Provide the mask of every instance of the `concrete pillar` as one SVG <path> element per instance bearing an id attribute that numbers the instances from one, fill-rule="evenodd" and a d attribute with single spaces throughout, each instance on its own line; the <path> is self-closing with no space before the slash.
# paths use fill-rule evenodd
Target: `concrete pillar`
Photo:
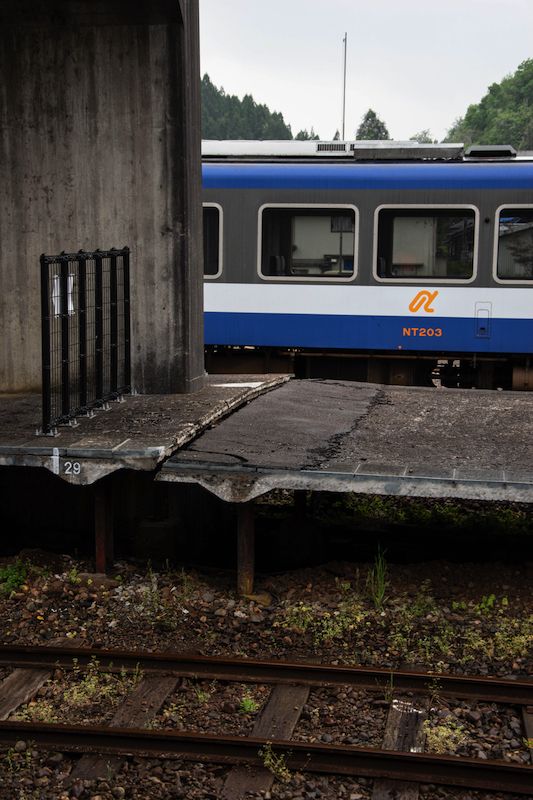
<path id="1" fill-rule="evenodd" d="M 134 389 L 142 393 L 186 392 L 200 388 L 204 380 L 203 351 L 199 44 L 198 39 L 198 0 L 142 0 L 136 4 L 119 0 L 2 0 L 0 7 L 0 295 L 0 391 L 27 391 L 40 389 L 39 255 L 128 245 L 132 252 L 132 361 Z"/>

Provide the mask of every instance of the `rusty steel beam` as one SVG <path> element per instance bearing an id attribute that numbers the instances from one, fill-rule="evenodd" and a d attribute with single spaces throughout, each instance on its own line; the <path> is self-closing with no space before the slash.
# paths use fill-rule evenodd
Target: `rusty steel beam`
<path id="1" fill-rule="evenodd" d="M 18 740 L 30 740 L 36 745 L 48 749 L 69 752 L 95 752 L 110 754 L 122 754 L 173 755 L 211 763 L 263 765 L 262 750 L 268 746 L 272 752 L 283 756 L 288 768 L 313 772 L 385 778 L 481 789 L 513 792 L 530 796 L 533 779 L 533 767 L 501 761 L 379 750 L 348 745 L 321 745 L 283 740 L 271 741 L 265 738 L 221 736 L 140 729 L 124 729 L 14 722 L 1 722 L 0 727 L 0 742 L 11 744 Z"/>
<path id="2" fill-rule="evenodd" d="M 237 582 L 238 594 L 241 596 L 252 595 L 254 586 L 255 546 L 255 519 L 254 508 L 251 502 L 237 506 L 238 523 L 237 536 L 238 537 L 237 550 Z"/>
<path id="3" fill-rule="evenodd" d="M 95 541 L 95 562 L 96 572 L 105 574 L 112 568 L 114 553 L 113 501 L 111 483 L 101 480 L 94 485 L 94 519 Z"/>
<path id="4" fill-rule="evenodd" d="M 0 664 L 15 667 L 71 667 L 75 658 L 80 665 L 88 664 L 92 658 L 97 658 L 103 669 L 110 666 L 116 670 L 124 668 L 133 670 L 140 667 L 144 671 L 173 672 L 185 677 L 268 683 L 296 683 L 304 685 L 353 685 L 375 691 L 384 690 L 398 692 L 413 691 L 528 706 L 533 706 L 533 680 L 510 680 L 488 677 L 468 676 L 358 667 L 224 657 L 214 657 L 172 653 L 161 654 L 149 652 L 79 648 L 0 645 Z"/>

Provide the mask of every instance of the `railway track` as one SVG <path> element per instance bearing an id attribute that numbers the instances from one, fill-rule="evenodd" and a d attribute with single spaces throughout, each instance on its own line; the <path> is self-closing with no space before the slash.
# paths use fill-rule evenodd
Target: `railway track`
<path id="1" fill-rule="evenodd" d="M 11 671 L 0 685 L 0 743 L 10 746 L 18 740 L 33 741 L 37 747 L 71 753 L 84 753 L 70 777 L 93 777 L 119 769 L 124 755 L 131 754 L 182 758 L 233 766 L 228 775 L 222 798 L 239 798 L 248 790 L 269 790 L 274 776 L 266 766 L 265 751 L 270 758 L 281 760 L 291 770 L 374 778 L 373 798 L 416 797 L 419 782 L 476 789 L 499 790 L 531 797 L 533 782 L 533 766 L 497 760 L 445 756 L 421 752 L 424 738 L 422 726 L 437 677 L 439 695 L 522 706 L 525 740 L 533 737 L 533 682 L 401 671 L 273 661 L 59 647 L 22 647 L 0 646 L 0 665 Z M 85 726 L 10 721 L 8 716 L 34 696 L 59 666 L 62 670 L 90 663 L 96 657 L 102 670 L 142 670 L 143 680 L 119 708 L 110 726 Z M 208 679 L 272 685 L 270 696 L 248 737 L 146 729 L 182 678 Z M 381 692 L 393 689 L 382 749 L 350 745 L 309 743 L 290 739 L 312 687 L 349 685 Z"/>

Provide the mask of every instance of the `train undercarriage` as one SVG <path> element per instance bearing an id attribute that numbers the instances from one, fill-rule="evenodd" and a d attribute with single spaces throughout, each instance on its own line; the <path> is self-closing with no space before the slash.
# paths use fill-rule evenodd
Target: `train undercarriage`
<path id="1" fill-rule="evenodd" d="M 467 388 L 533 391 L 533 358 L 529 356 L 504 355 L 492 356 L 462 353 L 441 355 L 417 353 L 396 355 L 385 353 L 221 346 L 207 346 L 206 351 L 206 371 L 211 374 L 238 374 L 283 373 L 293 374 L 299 378 L 326 378 L 409 386 L 430 386 L 452 388 Z"/>

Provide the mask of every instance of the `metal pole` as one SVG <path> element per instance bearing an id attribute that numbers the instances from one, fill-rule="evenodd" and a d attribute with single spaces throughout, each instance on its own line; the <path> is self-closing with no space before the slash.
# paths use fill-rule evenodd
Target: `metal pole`
<path id="1" fill-rule="evenodd" d="M 50 330 L 50 297 L 49 264 L 46 257 L 43 253 L 40 258 L 41 274 L 41 314 L 42 336 L 42 421 L 43 433 L 49 433 L 51 426 L 51 353 Z"/>
<path id="2" fill-rule="evenodd" d="M 110 380 L 109 389 L 112 395 L 116 394 L 118 386 L 118 319 L 117 296 L 117 255 L 112 249 L 110 259 Z"/>
<path id="3" fill-rule="evenodd" d="M 342 140 L 345 141 L 345 112 L 346 90 L 346 66 L 347 44 L 347 32 L 346 32 L 343 40 L 344 46 L 344 56 L 343 79 L 343 101 L 342 124 Z"/>
<path id="4" fill-rule="evenodd" d="M 102 262 L 102 254 L 97 251 L 94 253 L 95 269 L 95 373 L 95 400 L 101 403 L 103 396 L 103 374 L 104 364 L 103 360 L 104 342 L 103 307 L 103 285 Z"/>
<path id="5" fill-rule="evenodd" d="M 123 249 L 122 265 L 123 263 L 123 304 L 124 326 L 124 387 L 127 391 L 131 389 L 131 333 L 130 310 L 130 252 L 128 246 Z"/>
<path id="6" fill-rule="evenodd" d="M 84 255 L 81 251 L 78 255 L 78 329 L 79 351 L 79 403 L 80 409 L 86 408 L 87 404 L 87 294 L 86 263 Z"/>
<path id="7" fill-rule="evenodd" d="M 71 410 L 70 385 L 70 365 L 69 294 L 68 290 L 69 276 L 69 261 L 67 256 L 60 256 L 60 309 L 61 331 L 61 413 L 63 418 L 68 418 Z"/>

